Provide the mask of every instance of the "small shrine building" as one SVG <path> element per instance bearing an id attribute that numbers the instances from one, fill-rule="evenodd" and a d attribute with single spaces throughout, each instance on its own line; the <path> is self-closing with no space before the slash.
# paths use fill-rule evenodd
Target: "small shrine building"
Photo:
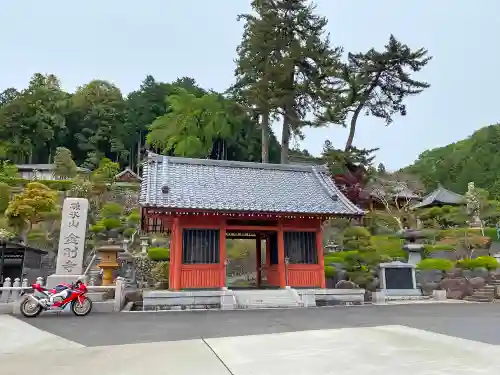
<path id="1" fill-rule="evenodd" d="M 327 174 L 326 168 L 308 165 L 284 165 L 183 158 L 163 156 L 150 153 L 144 166 L 139 200 L 142 218 L 142 231 L 147 232 L 169 232 L 171 240 L 169 285 L 172 290 L 191 289 L 218 289 L 226 286 L 226 238 L 255 238 L 258 276 L 257 285 L 260 286 L 261 274 L 265 273 L 268 287 L 325 287 L 322 235 L 322 223 L 332 217 L 359 217 L 365 213 L 341 193 Z M 266 259 L 261 259 L 261 241 L 265 241 Z"/>
<path id="2" fill-rule="evenodd" d="M 448 205 L 452 206 L 463 205 L 467 202 L 464 196 L 446 189 L 440 185 L 434 191 L 424 197 L 421 202 L 418 203 L 411 207 L 413 209 L 417 209 L 428 208 L 438 206 L 438 207 Z"/>

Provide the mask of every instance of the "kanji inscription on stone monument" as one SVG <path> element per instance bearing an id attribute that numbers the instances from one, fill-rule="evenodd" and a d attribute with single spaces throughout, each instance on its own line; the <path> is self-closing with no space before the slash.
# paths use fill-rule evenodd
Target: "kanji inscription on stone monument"
<path id="1" fill-rule="evenodd" d="M 63 205 L 61 227 L 58 251 L 56 274 L 61 275 L 81 275 L 83 271 L 83 262 L 88 211 L 88 200 L 81 198 L 66 198 Z"/>

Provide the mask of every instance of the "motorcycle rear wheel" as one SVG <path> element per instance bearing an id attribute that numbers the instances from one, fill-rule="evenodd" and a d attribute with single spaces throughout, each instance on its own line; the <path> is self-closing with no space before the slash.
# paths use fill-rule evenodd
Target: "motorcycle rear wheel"
<path id="1" fill-rule="evenodd" d="M 21 304 L 20 309 L 21 314 L 25 317 L 28 318 L 33 318 L 38 316 L 42 311 L 43 310 L 41 306 L 35 301 L 31 298 L 25 298 Z"/>
<path id="2" fill-rule="evenodd" d="M 78 301 L 78 300 L 73 301 L 71 305 L 71 310 L 75 316 L 85 316 L 89 314 L 91 312 L 92 308 L 92 301 L 87 297 L 85 297 L 81 305 Z"/>

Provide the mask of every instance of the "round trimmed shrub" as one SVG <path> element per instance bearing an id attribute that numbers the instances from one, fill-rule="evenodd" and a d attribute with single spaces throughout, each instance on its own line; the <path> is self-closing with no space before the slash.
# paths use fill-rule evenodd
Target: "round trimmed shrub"
<path id="1" fill-rule="evenodd" d="M 449 271 L 454 268 L 454 264 L 451 260 L 439 258 L 427 258 L 429 259 L 424 259 L 420 261 L 417 265 L 417 268 L 423 270 L 432 270 Z"/>
<path id="2" fill-rule="evenodd" d="M 170 251 L 168 248 L 160 247 L 153 247 L 148 249 L 148 255 L 151 260 L 156 261 L 168 261 L 170 258 Z"/>

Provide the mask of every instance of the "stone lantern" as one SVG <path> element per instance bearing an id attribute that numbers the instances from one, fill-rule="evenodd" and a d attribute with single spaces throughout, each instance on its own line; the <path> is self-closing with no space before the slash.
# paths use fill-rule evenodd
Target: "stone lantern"
<path id="1" fill-rule="evenodd" d="M 102 269 L 103 274 L 102 281 L 102 285 L 104 286 L 113 285 L 113 271 L 119 268 L 120 266 L 118 262 L 118 253 L 123 251 L 122 247 L 115 244 L 114 240 L 110 240 L 108 243 L 103 245 L 97 249 L 98 256 L 100 261 L 97 266 Z"/>
<path id="2" fill-rule="evenodd" d="M 418 230 L 411 229 L 407 229 L 401 233 L 401 238 L 403 238 L 406 242 L 403 247 L 404 250 L 408 252 L 408 263 L 416 266 L 422 259 L 422 255 L 424 250 L 424 244 L 417 242 L 425 237 L 422 231 Z"/>

